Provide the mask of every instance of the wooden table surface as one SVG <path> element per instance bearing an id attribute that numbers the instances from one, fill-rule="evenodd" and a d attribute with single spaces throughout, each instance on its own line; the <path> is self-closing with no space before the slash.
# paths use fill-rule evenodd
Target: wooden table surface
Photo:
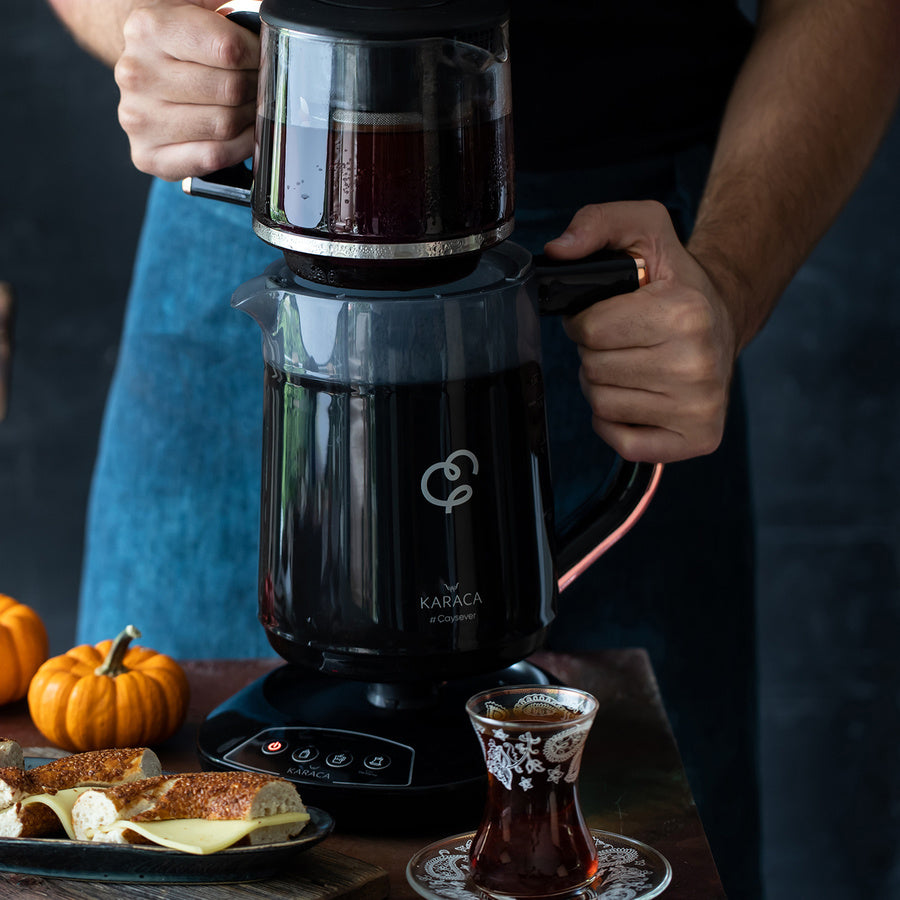
<path id="1" fill-rule="evenodd" d="M 601 704 L 585 750 L 579 782 L 579 794 L 590 827 L 629 836 L 653 846 L 669 860 L 673 870 L 672 884 L 664 893 L 666 900 L 722 900 L 725 896 L 661 700 L 649 659 L 643 650 L 635 649 L 573 655 L 541 653 L 531 659 L 564 683 L 593 693 Z M 267 660 L 210 660 L 183 662 L 193 691 L 186 724 L 175 736 L 156 749 L 166 770 L 189 771 L 201 768 L 195 748 L 196 728 L 213 708 L 280 662 Z M 363 860 L 388 870 L 392 900 L 419 898 L 406 882 L 405 867 L 411 856 L 424 845 L 447 836 L 441 831 L 439 816 L 432 822 L 424 823 L 415 838 L 355 834 L 341 829 L 340 822 L 321 847 Z M 30 721 L 24 701 L 0 709 L 0 733 L 16 739 L 26 747 L 42 747 L 47 743 Z M 161 889 L 156 895 L 148 884 L 144 896 L 172 896 Z"/>

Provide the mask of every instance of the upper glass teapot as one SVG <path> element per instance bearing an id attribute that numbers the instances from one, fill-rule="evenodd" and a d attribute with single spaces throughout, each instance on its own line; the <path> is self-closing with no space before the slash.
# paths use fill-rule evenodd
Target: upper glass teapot
<path id="1" fill-rule="evenodd" d="M 252 184 L 222 191 L 205 179 L 189 179 L 184 187 L 188 192 L 252 204 L 254 230 L 263 240 L 283 250 L 291 269 L 307 278 L 334 283 L 369 284 L 372 279 L 435 284 L 457 278 L 474 268 L 481 251 L 507 238 L 513 229 L 514 183 L 507 3 L 494 0 L 265 0 L 261 3 L 229 4 L 218 11 L 251 26 L 259 17 L 261 57 Z"/>

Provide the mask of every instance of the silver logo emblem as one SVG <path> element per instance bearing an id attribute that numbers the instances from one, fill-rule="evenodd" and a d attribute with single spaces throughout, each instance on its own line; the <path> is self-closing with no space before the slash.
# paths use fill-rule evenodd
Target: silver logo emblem
<path id="1" fill-rule="evenodd" d="M 433 464 L 423 473 L 420 484 L 422 494 L 427 501 L 434 505 L 444 507 L 446 515 L 450 513 L 452 508 L 465 503 L 472 497 L 473 489 L 470 484 L 462 484 L 454 488 L 446 499 L 437 498 L 430 491 L 428 485 L 430 478 L 437 472 L 441 472 L 448 481 L 455 482 L 459 480 L 463 473 L 462 468 L 454 462 L 461 457 L 471 461 L 471 474 L 476 475 L 478 471 L 478 461 L 475 455 L 469 451 L 462 449 L 454 452 L 443 461 Z"/>

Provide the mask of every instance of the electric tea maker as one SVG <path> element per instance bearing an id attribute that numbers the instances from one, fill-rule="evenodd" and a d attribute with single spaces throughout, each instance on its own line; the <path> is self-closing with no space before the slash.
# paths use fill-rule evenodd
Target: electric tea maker
<path id="1" fill-rule="evenodd" d="M 283 251 L 284 260 L 236 290 L 231 305 L 251 315 L 262 329 L 265 370 L 258 615 L 273 647 L 287 662 L 213 711 L 199 732 L 199 749 L 205 765 L 275 772 L 298 783 L 305 799 L 347 818 L 406 816 L 423 803 L 439 802 L 445 821 L 453 809 L 480 812 L 484 765 L 465 716 L 465 700 L 478 690 L 497 685 L 547 681 L 547 676 L 524 660 L 541 646 L 554 617 L 558 592 L 626 531 L 649 503 L 661 467 L 614 460 L 604 483 L 569 522 L 555 525 L 541 363 L 539 312 L 568 312 L 640 285 L 640 262 L 612 254 L 568 267 L 539 263 L 507 237 L 513 228 L 513 171 L 506 4 L 487 0 L 270 0 L 252 5 L 261 33 L 262 56 L 252 185 L 239 167 L 221 178 L 188 180 L 186 191 L 250 204 L 255 233 Z"/>

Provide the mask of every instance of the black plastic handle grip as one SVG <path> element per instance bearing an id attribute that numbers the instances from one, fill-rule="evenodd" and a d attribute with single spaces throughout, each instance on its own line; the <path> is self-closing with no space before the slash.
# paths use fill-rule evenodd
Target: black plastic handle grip
<path id="1" fill-rule="evenodd" d="M 643 259 L 633 257 L 624 251 L 603 249 L 579 260 L 565 261 L 552 259 L 543 254 L 534 256 L 533 261 L 538 283 L 539 310 L 542 315 L 575 315 L 597 302 L 619 294 L 633 292 L 646 282 L 646 265 Z"/>
<path id="2" fill-rule="evenodd" d="M 218 200 L 244 206 L 250 206 L 253 178 L 252 172 L 244 163 L 240 162 L 225 169 L 214 172 L 202 177 L 190 176 L 181 180 L 184 193 L 194 196 Z M 260 10 L 261 4 L 260 0 L 233 0 L 217 8 L 216 12 L 224 16 L 258 35 L 261 29 Z"/>
<path id="3" fill-rule="evenodd" d="M 558 523 L 556 560 L 559 590 L 563 590 L 626 533 L 643 513 L 656 490 L 662 471 L 662 464 L 632 463 L 618 457 L 605 483 L 597 488 L 565 521 Z M 595 303 L 617 295 L 632 292 L 647 283 L 646 262 L 623 251 L 604 249 L 580 260 L 570 261 L 553 260 L 544 255 L 535 256 L 533 260 L 538 286 L 539 311 L 543 315 L 576 315 Z"/>

